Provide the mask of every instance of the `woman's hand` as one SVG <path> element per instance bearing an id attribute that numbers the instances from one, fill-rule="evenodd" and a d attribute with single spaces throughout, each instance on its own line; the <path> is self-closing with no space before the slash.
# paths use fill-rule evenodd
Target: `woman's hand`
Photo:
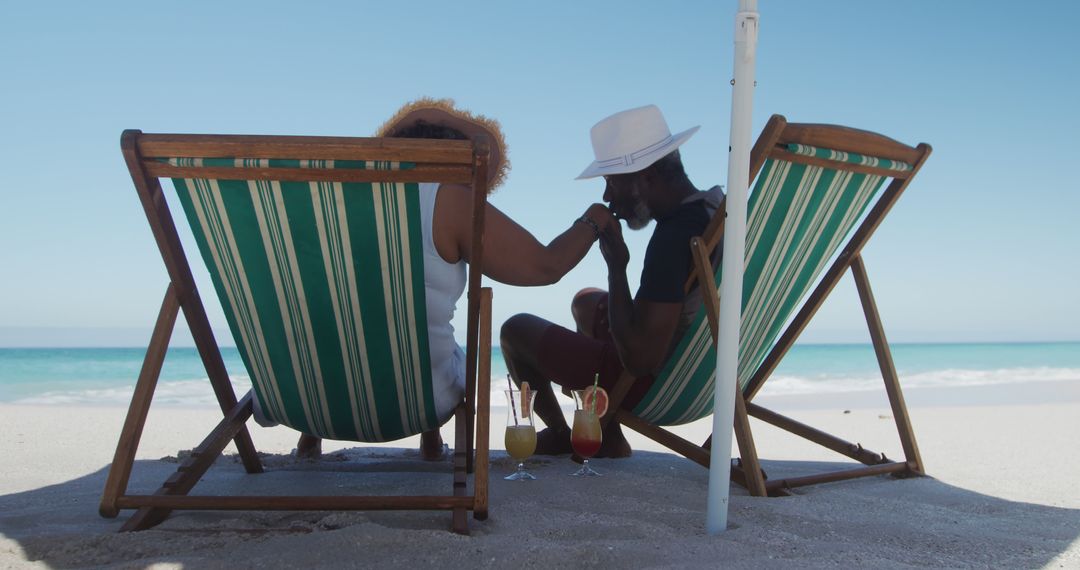
<path id="1" fill-rule="evenodd" d="M 611 225 L 618 225 L 618 222 L 606 205 L 598 203 L 594 203 L 588 207 L 584 215 L 596 223 L 602 235 Z"/>

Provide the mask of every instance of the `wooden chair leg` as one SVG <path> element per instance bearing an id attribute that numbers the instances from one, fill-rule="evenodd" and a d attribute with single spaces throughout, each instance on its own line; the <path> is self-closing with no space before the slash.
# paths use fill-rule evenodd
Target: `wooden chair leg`
<path id="1" fill-rule="evenodd" d="M 470 411 L 470 417 L 466 418 L 466 433 L 464 441 L 455 445 L 463 445 L 465 454 L 465 465 L 466 473 L 473 474 L 476 468 L 475 461 L 475 451 L 474 447 L 476 443 L 474 439 L 475 425 L 475 419 Z M 466 402 L 466 406 L 471 410 L 473 401 L 470 397 Z"/>
<path id="2" fill-rule="evenodd" d="M 453 474 L 453 496 L 458 497 L 467 497 L 467 460 L 468 452 L 465 448 L 465 444 L 468 427 L 467 418 L 471 411 L 466 403 L 462 402 L 458 406 L 455 413 L 455 444 Z M 457 507 L 452 510 L 452 531 L 459 534 L 468 534 L 467 509 L 463 507 Z"/>
<path id="3" fill-rule="evenodd" d="M 889 347 L 861 256 L 856 255 L 852 260 L 851 269 L 859 294 L 873 344 L 877 357 L 907 463 L 915 466 L 913 471 L 920 475 L 925 473 L 908 412 Z"/>
<path id="4" fill-rule="evenodd" d="M 616 421 L 676 452 L 706 468 L 709 468 L 709 451 L 670 432 L 648 422 L 625 410 L 619 410 L 615 417 Z"/>
<path id="5" fill-rule="evenodd" d="M 747 488 L 752 496 L 763 497 L 767 496 L 767 491 L 751 430 L 745 402 L 741 390 L 736 389 L 734 429 L 747 484 Z"/>
<path id="6" fill-rule="evenodd" d="M 182 294 L 181 305 L 194 341 L 202 359 L 217 400 L 223 413 L 227 414 L 237 406 L 238 400 L 234 391 L 217 344 L 201 301 L 192 282 L 186 300 Z M 245 426 L 241 426 L 233 440 L 246 471 L 253 474 L 264 471 L 250 435 Z"/>
<path id="7" fill-rule="evenodd" d="M 617 421 L 618 414 L 621 410 L 621 406 L 626 395 L 635 382 L 636 378 L 630 374 L 624 371 L 620 376 L 610 394 L 609 393 L 608 409 L 604 415 L 600 418 L 601 428 L 605 430 L 612 421 Z M 564 389 L 564 394 L 568 396 L 572 396 L 569 389 Z"/>
<path id="8" fill-rule="evenodd" d="M 99 509 L 101 516 L 109 518 L 117 517 L 119 510 L 116 505 L 116 499 L 125 493 L 146 419 L 179 310 L 179 301 L 174 284 L 170 284 L 166 291 L 160 311 L 133 395 L 108 476 Z"/>
<path id="9" fill-rule="evenodd" d="M 736 398 L 736 405 L 734 427 L 743 466 L 742 470 L 733 470 L 736 482 L 747 487 L 753 496 L 768 496 L 765 480 L 750 429 L 745 402 L 740 392 Z M 664 429 L 644 421 L 626 410 L 612 410 L 604 419 L 604 426 L 609 421 L 616 421 L 661 444 L 706 468 L 710 468 L 710 451 L 712 435 L 700 447 Z M 612 400 L 621 400 L 622 394 L 617 394 Z"/>
<path id="10" fill-rule="evenodd" d="M 481 289 L 481 312 L 479 333 L 480 339 L 480 360 L 478 368 L 477 391 L 477 404 L 475 426 L 476 441 L 473 480 L 474 504 L 473 517 L 478 520 L 488 519 L 489 466 L 490 400 L 490 378 L 491 316 L 492 290 L 486 287 Z"/>
<path id="11" fill-rule="evenodd" d="M 175 473 L 156 491 L 154 495 L 186 495 L 202 477 L 228 444 L 244 426 L 252 411 L 252 393 L 249 391 L 215 428 L 179 467 Z M 142 507 L 121 527 L 121 531 L 134 531 L 147 529 L 163 521 L 172 509 L 161 507 Z M 122 502 L 124 497 L 117 499 Z"/>
<path id="12" fill-rule="evenodd" d="M 884 455 L 865 448 L 859 443 L 850 442 L 818 429 L 755 404 L 751 403 L 746 405 L 748 414 L 788 432 L 801 437 L 866 465 L 878 465 L 889 461 Z"/>

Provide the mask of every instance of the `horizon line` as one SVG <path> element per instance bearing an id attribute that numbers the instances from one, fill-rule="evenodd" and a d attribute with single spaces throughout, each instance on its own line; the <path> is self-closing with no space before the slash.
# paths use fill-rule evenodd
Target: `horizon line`
<path id="1" fill-rule="evenodd" d="M 981 341 L 966 340 L 952 341 L 907 341 L 889 342 L 889 347 L 904 346 L 931 345 L 1025 345 L 1048 344 L 1080 344 L 1080 339 L 1064 339 L 1060 340 L 1003 340 Z M 14 350 L 21 349 L 40 350 L 85 349 L 91 350 L 122 349 L 142 350 L 147 349 L 148 345 L 10 345 L 0 344 L 0 350 Z M 794 342 L 799 346 L 873 346 L 870 340 L 863 342 L 841 341 L 834 341 Z M 190 349 L 198 348 L 193 344 L 178 344 L 167 347 Z M 237 348 L 236 344 L 219 344 L 218 349 Z M 501 350 L 498 344 L 492 344 L 492 349 Z M 458 344 L 463 350 L 466 346 Z"/>

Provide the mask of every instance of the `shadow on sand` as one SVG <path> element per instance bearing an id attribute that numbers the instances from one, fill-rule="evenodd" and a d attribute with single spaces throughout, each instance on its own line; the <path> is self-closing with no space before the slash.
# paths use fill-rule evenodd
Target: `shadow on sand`
<path id="1" fill-rule="evenodd" d="M 836 566 L 937 567 L 977 566 L 1038 567 L 1054 562 L 1075 563 L 1080 526 L 1080 510 L 1014 502 L 957 488 L 931 478 L 899 480 L 877 477 L 800 489 L 791 497 L 759 500 L 734 487 L 729 510 L 730 530 L 712 537 L 703 531 L 707 471 L 677 456 L 639 451 L 630 459 L 593 461 L 605 477 L 585 481 L 566 476 L 576 467 L 567 458 L 534 458 L 528 466 L 540 479 L 529 483 L 503 481 L 514 465 L 501 451 L 492 453 L 491 518 L 484 522 L 470 520 L 471 538 L 448 533 L 450 514 L 439 512 L 176 512 L 159 527 L 139 533 L 116 533 L 130 511 L 113 520 L 98 517 L 97 506 L 108 468 L 60 484 L 0 497 L 0 567 L 35 561 L 51 567 L 145 567 L 162 562 L 192 567 L 371 566 L 414 567 L 417 563 L 482 566 L 605 566 L 618 563 L 635 566 L 816 567 Z M 195 489 L 198 494 L 353 493 L 449 494 L 450 462 L 422 463 L 412 449 L 355 449 L 333 453 L 314 463 L 282 455 L 263 456 L 267 473 L 247 476 L 234 456 L 222 457 Z M 176 467 L 175 460 L 138 460 L 129 491 L 152 492 Z M 764 461 L 765 469 L 775 478 L 838 467 L 827 463 Z"/>

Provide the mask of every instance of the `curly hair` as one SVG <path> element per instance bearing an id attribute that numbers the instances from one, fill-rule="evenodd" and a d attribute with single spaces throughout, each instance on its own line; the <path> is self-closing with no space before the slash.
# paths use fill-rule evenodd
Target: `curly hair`
<path id="1" fill-rule="evenodd" d="M 401 127 L 389 132 L 384 136 L 396 138 L 448 139 L 453 140 L 467 140 L 466 135 L 459 130 L 448 126 L 432 124 L 421 119 L 415 123 Z"/>
<path id="2" fill-rule="evenodd" d="M 427 109 L 436 109 L 462 120 L 476 124 L 491 134 L 493 146 L 498 149 L 498 153 L 501 157 L 501 163 L 494 172 L 489 188 L 489 193 L 494 191 L 503 183 L 511 168 L 508 147 L 499 122 L 488 117 L 457 108 L 453 99 L 446 98 L 438 99 L 423 97 L 403 106 L 377 130 L 375 136 L 381 137 L 451 139 L 458 140 L 468 140 L 467 136 L 453 128 L 444 128 L 429 123 L 414 130 L 408 127 L 393 128 L 412 112 Z"/>

